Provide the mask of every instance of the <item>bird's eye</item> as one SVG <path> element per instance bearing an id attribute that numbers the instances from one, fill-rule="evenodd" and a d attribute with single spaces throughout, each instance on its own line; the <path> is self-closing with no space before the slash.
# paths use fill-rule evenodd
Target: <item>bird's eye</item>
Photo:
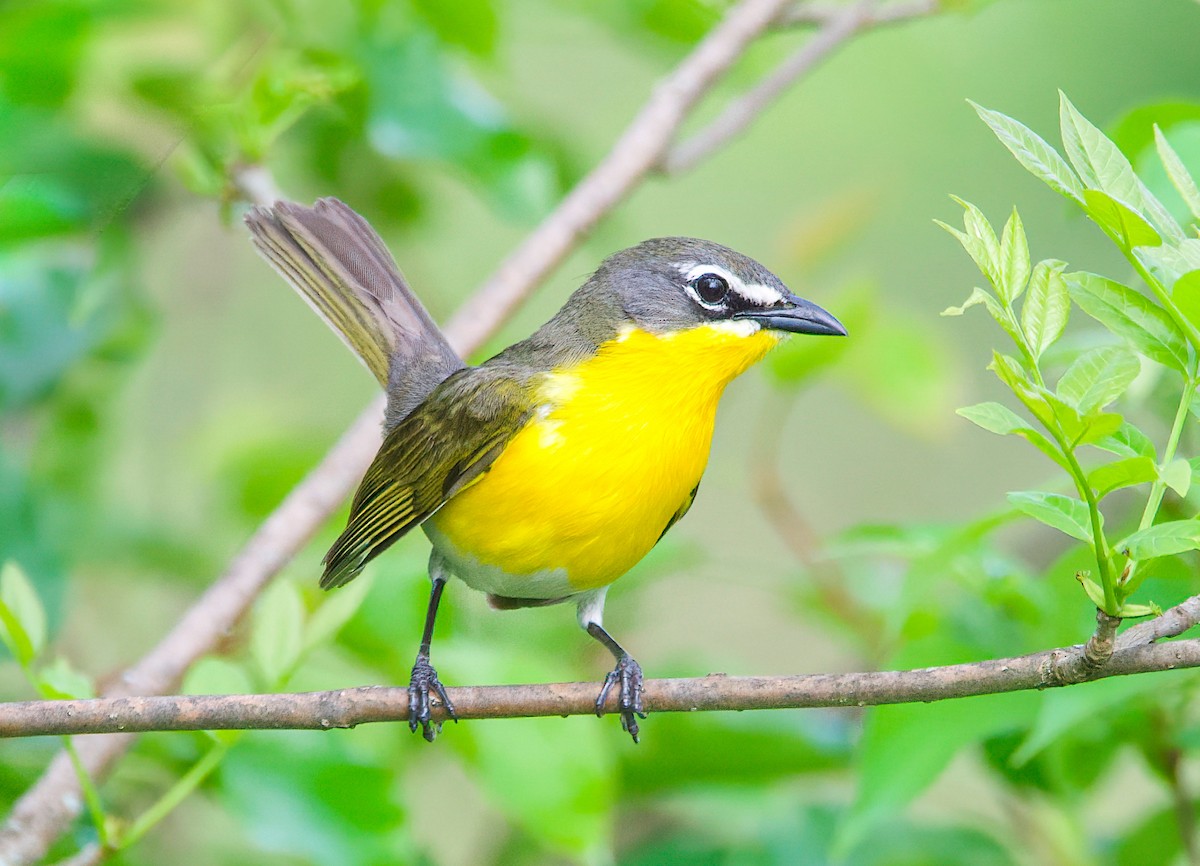
<path id="1" fill-rule="evenodd" d="M 726 280 L 717 274 L 706 273 L 693 280 L 692 285 L 697 295 L 702 302 L 708 305 L 718 305 L 726 299 L 729 291 L 729 286 Z"/>

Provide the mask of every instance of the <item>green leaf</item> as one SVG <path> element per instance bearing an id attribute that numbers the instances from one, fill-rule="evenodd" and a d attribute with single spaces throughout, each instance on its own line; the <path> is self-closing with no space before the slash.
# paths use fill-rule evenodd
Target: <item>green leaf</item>
<path id="1" fill-rule="evenodd" d="M 1077 572 L 1075 576 L 1077 580 L 1081 585 L 1088 597 L 1097 608 L 1106 609 L 1107 602 L 1103 588 L 1086 572 Z"/>
<path id="2" fill-rule="evenodd" d="M 958 409 L 956 413 L 986 430 L 1002 435 L 1017 433 L 1030 429 L 1029 423 L 1000 403 L 992 402 L 986 402 Z"/>
<path id="3" fill-rule="evenodd" d="M 1154 134 L 1157 151 L 1171 182 L 1184 201 L 1193 219 L 1200 221 L 1200 190 L 1180 158 L 1167 140 L 1159 126 L 1154 124 Z"/>
<path id="4" fill-rule="evenodd" d="M 1167 313 L 1144 296 L 1130 288 L 1119 283 L 1091 273 L 1077 272 L 1065 276 L 1072 297 L 1081 308 L 1111 331 L 1126 340 L 1137 350 L 1152 360 L 1182 372 L 1188 368 L 1188 347 L 1184 335 Z"/>
<path id="5" fill-rule="evenodd" d="M 1019 510 L 1039 521 L 1079 540 L 1091 542 L 1092 538 L 1090 519 L 1087 505 L 1078 499 L 1062 495 L 1037 491 L 1010 492 L 1007 497 L 1010 503 Z"/>
<path id="6" fill-rule="evenodd" d="M 980 304 L 984 305 L 992 317 L 1010 337 L 1016 345 L 1020 345 L 1023 339 L 1013 318 L 989 292 L 976 286 L 969 297 L 960 307 L 949 307 L 942 311 L 941 315 L 946 317 L 962 315 L 967 309 Z"/>
<path id="7" fill-rule="evenodd" d="M 1140 365 L 1136 356 L 1123 346 L 1105 346 L 1088 351 L 1075 360 L 1060 378 L 1057 389 L 1058 396 L 1079 410 L 1081 414 L 1086 415 L 1111 403 L 1125 391 L 1139 373 Z"/>
<path id="8" fill-rule="evenodd" d="M 1024 438 L 1053 460 L 1057 464 L 1066 468 L 1060 451 L 1056 445 L 1034 428 L 1025 420 L 1000 403 L 986 402 L 958 409 L 956 413 L 986 430 L 1001 435 L 1015 434 Z"/>
<path id="9" fill-rule="evenodd" d="M 1029 279 L 1031 266 L 1027 240 L 1019 214 L 1015 207 L 1002 232 L 999 257 L 1000 283 L 997 288 L 1010 305 L 1022 294 Z"/>
<path id="10" fill-rule="evenodd" d="M 1097 447 L 1114 454 L 1125 457 L 1146 457 L 1156 462 L 1157 453 L 1153 442 L 1137 428 L 1127 422 L 1123 422 L 1115 432 L 1092 442 Z"/>
<path id="11" fill-rule="evenodd" d="M 1162 616 L 1162 611 L 1161 607 L 1154 603 L 1144 604 L 1124 603 L 1119 609 L 1118 614 L 1121 618 L 1126 619 L 1136 618 L 1150 616 Z"/>
<path id="12" fill-rule="evenodd" d="M 1145 456 L 1127 457 L 1127 458 L 1102 465 L 1088 473 L 1087 480 L 1089 485 L 1101 498 L 1116 490 L 1156 480 L 1158 476 L 1157 466 L 1151 458 Z"/>
<path id="13" fill-rule="evenodd" d="M 1130 558 L 1140 561 L 1159 557 L 1175 555 L 1200 548 L 1200 520 L 1190 519 L 1158 524 L 1133 533 L 1114 546 L 1115 550 L 1127 553 Z"/>
<path id="14" fill-rule="evenodd" d="M 181 693 L 187 695 L 204 695 L 246 694 L 254 692 L 253 683 L 244 666 L 224 658 L 210 657 L 201 659 L 189 669 L 181 686 Z"/>
<path id="15" fill-rule="evenodd" d="M 1200 327 L 1200 270 L 1193 270 L 1178 277 L 1171 288 L 1174 302 L 1179 310 L 1192 325 Z"/>
<path id="16" fill-rule="evenodd" d="M 1200 270 L 1200 239 L 1192 238 L 1153 247 L 1139 247 L 1133 251 L 1136 256 L 1165 289 L 1170 290 L 1178 287 L 1178 281 L 1185 275 L 1193 271 Z"/>
<path id="17" fill-rule="evenodd" d="M 31 664 L 45 646 L 46 634 L 46 618 L 43 606 L 32 584 L 23 570 L 16 562 L 10 560 L 5 563 L 0 571 L 0 637 L 20 664 L 26 667 Z"/>
<path id="18" fill-rule="evenodd" d="M 86 699 L 95 697 L 94 689 L 90 678 L 72 667 L 64 657 L 58 656 L 52 664 L 42 667 L 38 672 L 37 678 L 40 690 L 45 698 L 55 700 Z"/>
<path id="19" fill-rule="evenodd" d="M 1120 151 L 1103 133 L 1080 114 L 1065 94 L 1060 91 L 1060 130 L 1066 155 L 1087 188 L 1108 192 L 1125 201 L 1136 202 L 1135 174 L 1128 160 Z"/>
<path id="20" fill-rule="evenodd" d="M 967 309 L 980 304 L 988 305 L 990 310 L 993 304 L 998 311 L 1000 309 L 991 295 L 981 288 L 975 287 L 966 301 L 962 304 L 958 306 L 951 306 L 944 309 L 940 314 L 942 317 L 955 317 L 963 315 Z M 945 225 L 940 222 L 939 225 Z"/>
<path id="21" fill-rule="evenodd" d="M 1077 111 L 1066 96 L 1060 90 L 1060 126 L 1066 154 L 1086 187 L 1106 193 L 1113 198 L 1125 203 L 1136 212 L 1146 217 L 1162 236 L 1171 240 L 1182 240 L 1182 230 L 1159 201 L 1152 196 L 1134 172 L 1128 160 L 1116 145 Z"/>
<path id="22" fill-rule="evenodd" d="M 1022 306 L 1022 328 L 1035 359 L 1039 359 L 1045 350 L 1061 336 L 1067 324 L 1070 306 L 1070 297 L 1063 274 L 1066 263 L 1058 260 L 1043 260 L 1033 267 L 1029 283 L 1029 293 Z"/>
<path id="23" fill-rule="evenodd" d="M 1000 268 L 1000 244 L 991 225 L 976 206 L 956 196 L 950 196 L 954 201 L 964 208 L 964 231 L 959 231 L 944 222 L 935 220 L 936 224 L 943 228 L 957 239 L 998 292 L 1003 292 L 1003 280 Z"/>
<path id="24" fill-rule="evenodd" d="M 288 580 L 277 580 L 262 594 L 255 608 L 250 644 L 251 654 L 268 688 L 275 688 L 283 683 L 299 660 L 303 648 L 304 604 L 296 586 Z"/>
<path id="25" fill-rule="evenodd" d="M 1192 480 L 1192 467 L 1186 459 L 1178 458 L 1165 467 L 1161 474 L 1161 480 L 1180 497 L 1187 496 Z"/>
<path id="26" fill-rule="evenodd" d="M 980 117 L 992 130 L 1000 141 L 1029 172 L 1061 194 L 1082 203 L 1083 189 L 1078 179 L 1058 152 L 1043 139 L 1019 122 L 1001 113 L 970 102 Z"/>
<path id="27" fill-rule="evenodd" d="M 1123 249 L 1129 250 L 1139 246 L 1160 246 L 1163 241 L 1155 229 L 1139 214 L 1126 204 L 1102 191 L 1089 189 L 1084 192 L 1085 210 L 1096 223 L 1118 238 Z"/>

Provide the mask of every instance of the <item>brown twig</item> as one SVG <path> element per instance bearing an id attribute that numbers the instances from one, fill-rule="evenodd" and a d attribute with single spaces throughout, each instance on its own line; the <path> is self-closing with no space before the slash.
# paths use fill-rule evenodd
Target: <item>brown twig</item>
<path id="1" fill-rule="evenodd" d="M 675 712 L 861 706 L 932 701 L 1068 685 L 1115 676 L 1200 667 L 1200 638 L 1118 650 L 1098 667 L 1081 662 L 1088 648 L 1079 646 L 1045 651 L 1018 657 L 913 670 L 767 677 L 737 677 L 715 674 L 696 678 L 648 680 L 645 684 L 644 703 L 651 712 Z M 361 687 L 334 691 L 289 694 L 131 697 L 66 701 L 40 701 L 0 704 L 0 736 L 245 729 L 318 729 L 347 728 L 366 723 L 404 721 L 409 716 L 406 687 Z M 447 688 L 461 720 L 580 715 L 595 713 L 596 683 L 559 683 L 539 685 L 482 686 Z M 609 700 L 608 712 L 615 712 L 616 695 Z M 444 720 L 440 705 L 434 715 Z"/>
<path id="2" fill-rule="evenodd" d="M 1200 595 L 1196 595 L 1165 611 L 1162 615 L 1145 621 L 1129 628 L 1116 639 L 1115 646 L 1118 650 L 1144 645 L 1182 634 L 1200 622 Z"/>
<path id="3" fill-rule="evenodd" d="M 660 160 L 692 108 L 753 41 L 775 21 L 788 0 L 744 0 L 731 8 L 725 17 L 661 84 L 606 157 L 561 203 L 452 318 L 445 329 L 452 342 L 464 355 L 482 343 L 598 222 L 626 198 Z M 278 507 L 223 574 L 152 652 L 128 670 L 109 695 L 161 694 L 174 688 L 186 670 L 239 621 L 260 591 L 351 491 L 377 448 L 381 402 L 375 402 L 362 414 L 326 458 Z M 38 860 L 78 814 L 82 806 L 78 783 L 68 759 L 61 752 L 34 786 L 19 799 L 0 832 L 0 864 L 17 866 Z M 77 750 L 87 772 L 99 777 L 130 747 L 133 738 L 121 735 L 82 741 Z M 251 172 L 237 184 L 254 195 L 274 195 L 273 186 Z"/>
<path id="4" fill-rule="evenodd" d="M 800 48 L 781 63 L 767 76 L 743 95 L 729 104 L 716 119 L 666 153 L 658 167 L 663 174 L 671 175 L 687 171 L 741 134 L 777 99 L 801 77 L 809 73 L 845 41 L 861 30 L 929 14 L 937 10 L 939 4 L 932 2 L 909 3 L 886 7 L 875 0 L 862 0 L 847 6 L 813 6 L 804 3 L 777 19 L 777 26 L 818 23 L 822 28 Z M 798 17 L 805 8 L 809 16 L 804 21 Z"/>
<path id="5" fill-rule="evenodd" d="M 507 317 L 519 302 L 572 251 L 580 239 L 632 191 L 662 159 L 689 113 L 725 72 L 740 58 L 750 44 L 771 26 L 788 0 L 745 0 L 734 7 L 665 80 L 659 83 L 649 100 L 603 160 L 565 197 L 554 213 L 529 235 L 448 323 L 468 341 L 477 342 L 492 331 L 494 316 Z"/>
<path id="6" fill-rule="evenodd" d="M 802 2 L 785 11 L 777 20 L 775 26 L 780 28 L 789 27 L 818 26 L 828 24 L 846 11 L 846 4 L 819 2 Z M 871 26 L 879 26 L 906 21 L 912 18 L 936 13 L 944 4 L 939 0 L 907 0 L 907 2 L 881 3 L 871 14 Z"/>

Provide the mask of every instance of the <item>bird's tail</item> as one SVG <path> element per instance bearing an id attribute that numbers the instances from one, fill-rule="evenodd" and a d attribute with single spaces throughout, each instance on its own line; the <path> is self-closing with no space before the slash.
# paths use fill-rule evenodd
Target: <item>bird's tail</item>
<path id="1" fill-rule="evenodd" d="M 388 421 L 393 424 L 405 416 L 444 378 L 464 365 L 412 291 L 380 238 L 363 217 L 335 198 L 322 198 L 311 208 L 285 201 L 253 208 L 245 218 L 257 249 L 359 357 L 389 393 Z"/>

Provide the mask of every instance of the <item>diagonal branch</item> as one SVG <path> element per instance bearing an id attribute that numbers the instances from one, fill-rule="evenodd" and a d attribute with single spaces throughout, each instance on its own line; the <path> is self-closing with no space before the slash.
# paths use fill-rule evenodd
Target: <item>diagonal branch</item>
<path id="1" fill-rule="evenodd" d="M 1200 667 L 1200 638 L 1118 650 L 1099 666 L 1087 662 L 1089 647 L 1077 646 L 1010 658 L 905 671 L 737 677 L 715 674 L 697 678 L 648 680 L 645 684 L 644 701 L 651 712 L 673 712 L 862 706 L 931 701 L 1069 685 L 1115 676 Z M 405 721 L 408 717 L 408 692 L 402 687 L 361 687 L 333 691 L 280 694 L 136 697 L 0 704 L 0 737 L 129 732 L 249 729 L 316 729 L 349 728 L 364 723 Z M 557 684 L 459 687 L 446 689 L 460 719 L 511 718 L 594 714 L 597 686 L 593 683 L 561 683 Z M 616 712 L 616 695 L 610 699 L 607 712 Z M 435 714 L 442 721 L 445 717 L 439 704 Z"/>
<path id="2" fill-rule="evenodd" d="M 846 8 L 845 4 L 809 0 L 797 4 L 782 14 L 777 20 L 775 26 L 779 28 L 827 25 L 845 12 Z M 916 17 L 933 14 L 946 5 L 945 0 L 900 0 L 900 2 L 882 3 L 871 13 L 871 26 L 884 25 L 901 22 Z"/>
<path id="3" fill-rule="evenodd" d="M 689 138 L 671 148 L 657 168 L 666 175 L 678 174 L 689 170 L 745 131 L 764 111 L 801 77 L 808 74 L 842 44 L 858 32 L 881 24 L 897 22 L 933 13 L 939 8 L 937 2 L 921 2 L 892 6 L 881 5 L 877 0 L 860 0 L 848 6 L 815 7 L 805 3 L 778 19 L 777 24 L 818 23 L 822 26 L 814 36 L 749 91 L 729 104 L 717 118 Z M 800 17 L 807 10 L 808 18 Z"/>

